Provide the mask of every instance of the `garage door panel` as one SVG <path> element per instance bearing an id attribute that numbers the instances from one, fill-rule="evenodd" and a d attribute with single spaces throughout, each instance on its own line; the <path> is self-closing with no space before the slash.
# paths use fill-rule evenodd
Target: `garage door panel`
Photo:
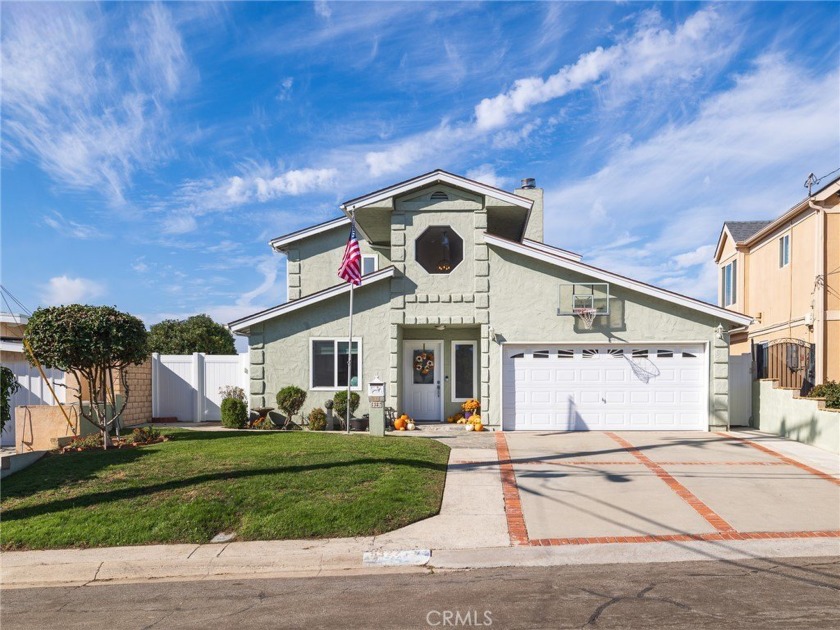
<path id="1" fill-rule="evenodd" d="M 707 371 L 703 346 L 678 344 L 638 346 L 612 344 L 608 346 L 585 346 L 542 345 L 538 348 L 510 350 L 504 361 L 504 408 L 505 428 L 544 430 L 566 430 L 677 429 L 706 430 L 708 426 L 707 400 L 705 395 Z M 638 372 L 639 367 L 659 372 L 645 384 Z"/>

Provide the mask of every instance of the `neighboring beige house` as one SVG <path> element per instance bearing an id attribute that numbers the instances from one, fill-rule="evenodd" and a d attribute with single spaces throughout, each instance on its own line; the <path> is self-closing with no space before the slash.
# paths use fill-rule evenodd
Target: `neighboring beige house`
<path id="1" fill-rule="evenodd" d="M 782 384 L 795 387 L 804 379 L 807 385 L 840 379 L 840 176 L 811 194 L 774 220 L 756 221 L 727 221 L 723 226 L 714 257 L 720 270 L 719 306 L 754 317 L 753 323 L 741 330 L 733 332 L 730 339 L 733 362 L 746 365 L 752 361 L 754 348 L 758 363 L 759 377 L 781 378 Z M 776 361 L 782 365 L 777 374 L 770 363 Z M 767 352 L 775 348 L 784 348 L 779 353 Z"/>
<path id="2" fill-rule="evenodd" d="M 728 331 L 749 324 L 750 317 L 585 264 L 577 254 L 543 243 L 543 192 L 529 179 L 513 193 L 437 170 L 345 202 L 339 218 L 272 240 L 271 247 L 287 256 L 288 302 L 230 323 L 231 330 L 249 338 L 251 408 L 273 405 L 277 390 L 295 384 L 309 392 L 305 410 L 319 405 L 349 384 L 361 395 L 360 415 L 369 409 L 365 385 L 378 376 L 387 384 L 387 407 L 423 421 L 442 422 L 471 397 L 480 400 L 484 423 L 507 430 L 708 430 L 710 426 L 726 426 L 729 414 Z M 351 215 L 355 215 L 364 260 L 362 285 L 355 290 L 351 371 L 348 375 L 348 285 L 336 275 L 348 237 Z M 595 317 L 589 330 L 580 316 L 587 312 Z"/>

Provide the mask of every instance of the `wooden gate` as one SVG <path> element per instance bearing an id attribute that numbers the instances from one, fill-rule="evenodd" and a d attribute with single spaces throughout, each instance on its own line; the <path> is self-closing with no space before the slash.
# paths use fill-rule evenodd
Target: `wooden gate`
<path id="1" fill-rule="evenodd" d="M 807 394 L 814 385 L 815 371 L 815 345 L 805 341 L 796 339 L 780 339 L 755 346 L 755 355 L 757 378 L 777 379 L 781 387 L 799 389 L 802 395 Z"/>

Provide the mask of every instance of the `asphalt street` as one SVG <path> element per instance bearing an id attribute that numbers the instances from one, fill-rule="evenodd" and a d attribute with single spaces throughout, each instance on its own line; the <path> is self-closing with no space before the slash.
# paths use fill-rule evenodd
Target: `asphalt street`
<path id="1" fill-rule="evenodd" d="M 3 630 L 59 628 L 63 630 L 102 628 L 127 630 L 179 628 L 213 629 L 328 628 L 450 628 L 454 627 L 513 628 L 840 628 L 840 557 L 822 558 L 518 568 L 418 574 L 376 574 L 336 577 L 164 582 L 28 589 L 4 589 L 1 597 Z"/>

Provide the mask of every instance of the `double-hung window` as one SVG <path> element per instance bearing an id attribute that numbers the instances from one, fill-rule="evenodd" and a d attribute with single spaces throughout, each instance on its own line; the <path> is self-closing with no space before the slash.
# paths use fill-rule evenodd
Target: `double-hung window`
<path id="1" fill-rule="evenodd" d="M 790 235 L 786 234 L 779 239 L 779 267 L 782 268 L 788 265 L 790 261 Z"/>
<path id="2" fill-rule="evenodd" d="M 724 266 L 722 270 L 722 298 L 724 307 L 730 306 L 737 301 L 737 292 L 736 288 L 737 278 L 737 260 L 732 262 Z"/>
<path id="3" fill-rule="evenodd" d="M 463 402 L 477 396 L 477 341 L 453 341 L 451 347 L 452 372 L 451 385 L 451 397 L 453 402 Z"/>
<path id="4" fill-rule="evenodd" d="M 319 338 L 311 340 L 310 351 L 310 389 L 338 390 L 348 387 L 348 339 Z M 350 384 L 352 389 L 359 390 L 361 377 L 361 339 L 354 337 L 353 342 L 352 359 L 350 363 Z"/>

